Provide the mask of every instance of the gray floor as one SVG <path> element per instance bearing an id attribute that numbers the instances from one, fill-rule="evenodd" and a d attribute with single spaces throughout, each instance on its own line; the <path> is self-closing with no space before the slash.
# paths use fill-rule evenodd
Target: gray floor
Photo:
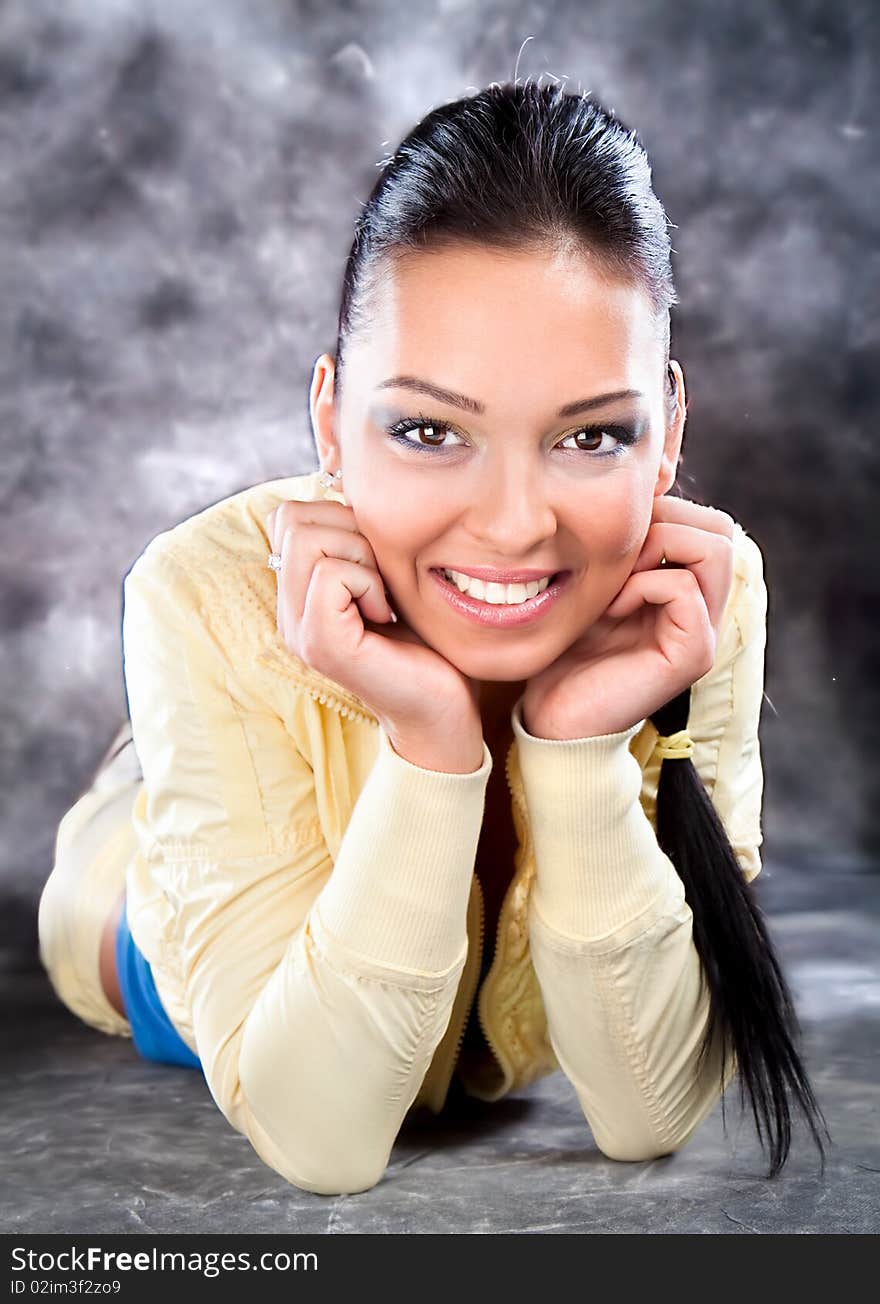
<path id="1" fill-rule="evenodd" d="M 819 1176 L 819 1155 L 804 1125 L 797 1122 L 791 1157 L 777 1180 L 769 1181 L 750 1115 L 740 1114 L 736 1087 L 727 1090 L 725 1137 L 720 1105 L 682 1152 L 648 1164 L 610 1162 L 596 1149 L 568 1081 L 559 1073 L 494 1106 L 460 1099 L 447 1116 L 413 1115 L 401 1133 L 382 1181 L 371 1191 L 352 1196 L 318 1196 L 293 1188 L 258 1159 L 246 1140 L 227 1125 L 197 1072 L 144 1063 L 127 1040 L 107 1037 L 80 1023 L 59 1004 L 41 973 L 4 966 L 6 1071 L 2 1075 L 0 1229 L 25 1233 L 314 1232 L 433 1232 L 866 1233 L 880 1230 L 880 1132 L 877 1106 L 880 982 L 878 875 L 765 865 L 760 896 L 799 1009 L 806 1062 L 833 1137 L 824 1179 Z"/>

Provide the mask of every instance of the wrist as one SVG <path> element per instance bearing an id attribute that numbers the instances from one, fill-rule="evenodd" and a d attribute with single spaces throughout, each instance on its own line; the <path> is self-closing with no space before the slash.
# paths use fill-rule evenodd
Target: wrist
<path id="1" fill-rule="evenodd" d="M 677 884 L 666 856 L 660 854 L 653 828 L 642 806 L 643 769 L 629 746 L 640 725 L 614 733 L 569 739 L 544 739 L 530 734 L 515 707 L 512 726 L 519 745 L 519 765 L 529 813 L 537 868 L 534 900 L 536 915 L 557 933 L 582 941 L 621 940 L 633 923 Z"/>
<path id="2" fill-rule="evenodd" d="M 644 722 L 638 721 L 625 724 L 617 722 L 604 722 L 594 719 L 590 721 L 560 720 L 539 712 L 531 717 L 524 707 L 521 716 L 523 727 L 531 736 L 547 741 L 577 741 L 591 738 L 610 737 L 628 732 L 636 725 Z"/>
<path id="3" fill-rule="evenodd" d="M 482 733 L 461 732 L 449 737 L 425 731 L 409 732 L 399 730 L 392 726 L 383 726 L 393 750 L 411 764 L 423 769 L 448 773 L 469 774 L 481 768 L 484 762 L 484 742 Z"/>
<path id="4" fill-rule="evenodd" d="M 597 756 L 619 751 L 621 746 L 627 749 L 631 739 L 645 724 L 644 718 L 625 727 L 605 729 L 594 720 L 587 724 L 578 724 L 570 720 L 563 722 L 551 718 L 548 713 L 539 712 L 530 717 L 526 709 L 525 698 L 520 698 L 514 706 L 512 713 L 515 735 L 533 743 L 553 745 L 555 750 L 572 751 L 576 744 L 588 743 L 590 751 Z"/>

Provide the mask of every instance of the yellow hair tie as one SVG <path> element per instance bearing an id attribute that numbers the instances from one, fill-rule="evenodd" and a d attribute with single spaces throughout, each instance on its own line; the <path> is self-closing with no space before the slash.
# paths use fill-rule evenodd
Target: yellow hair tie
<path id="1" fill-rule="evenodd" d="M 668 736 L 658 736 L 655 748 L 662 759 L 691 759 L 694 749 L 694 743 L 686 728 Z"/>

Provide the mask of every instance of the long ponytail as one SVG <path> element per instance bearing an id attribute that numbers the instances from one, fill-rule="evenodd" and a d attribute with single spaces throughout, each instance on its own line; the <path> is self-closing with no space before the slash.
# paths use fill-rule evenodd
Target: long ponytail
<path id="1" fill-rule="evenodd" d="M 656 806 L 657 841 L 681 878 L 693 917 L 693 939 L 701 961 L 703 983 L 709 983 L 710 1012 L 697 1063 L 702 1063 L 717 1035 L 722 1039 L 721 1082 L 725 1080 L 728 1054 L 734 1054 L 738 1070 L 741 1107 L 748 1095 L 762 1149 L 771 1151 L 768 1177 L 775 1177 L 787 1159 L 791 1141 L 790 1093 L 801 1109 L 820 1152 L 824 1174 L 825 1152 L 819 1128 L 831 1140 L 826 1121 L 816 1100 L 796 1045 L 802 1036 L 791 995 L 751 884 L 747 882 L 718 814 L 691 759 L 661 763 Z M 687 689 L 655 712 L 650 719 L 664 737 L 688 727 L 691 691 Z M 722 1093 L 722 1119 L 726 1127 Z"/>

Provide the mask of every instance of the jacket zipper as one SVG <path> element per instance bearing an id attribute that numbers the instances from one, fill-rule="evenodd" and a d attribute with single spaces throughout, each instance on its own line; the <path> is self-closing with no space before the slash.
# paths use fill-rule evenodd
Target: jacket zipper
<path id="1" fill-rule="evenodd" d="M 479 876 L 475 871 L 474 876 L 477 889 L 477 899 L 479 911 L 479 959 L 475 969 L 475 976 L 466 1000 L 454 1051 L 450 1056 L 448 1076 L 444 1085 L 444 1096 L 448 1089 L 465 1035 L 474 1000 L 474 995 L 479 992 L 483 950 L 485 941 L 485 913 L 484 896 Z M 478 1022 L 488 1047 L 498 1062 L 504 1068 L 505 1061 L 499 1053 L 495 1042 L 488 1031 L 478 997 L 477 1002 L 477 1014 Z M 512 743 L 506 756 L 505 771 L 510 796 L 522 812 L 522 807 L 518 800 L 511 776 L 510 764 L 513 748 Z M 516 874 L 514 873 L 499 910 L 498 923 L 500 924 L 506 903 L 512 889 Z M 498 954 L 499 946 L 497 932 L 492 961 L 487 972 L 487 978 L 494 967 Z"/>
<path id="2" fill-rule="evenodd" d="M 499 908 L 493 957 L 486 975 L 487 982 L 498 959 L 500 926 L 503 919 L 506 906 L 517 877 L 516 867 Z M 488 1030 L 478 996 L 477 1005 L 478 1020 L 487 1044 L 504 1071 L 507 1073 L 506 1060 L 499 1052 Z M 511 760 L 515 743 L 510 743 L 505 760 L 505 774 L 510 795 L 513 801 L 522 812 L 511 774 Z M 480 897 L 482 907 L 482 889 Z M 480 879 L 476 875 L 478 884 Z"/>
<path id="3" fill-rule="evenodd" d="M 471 984 L 471 988 L 463 1005 L 464 1010 L 456 1040 L 455 1047 L 449 1059 L 449 1071 L 443 1089 L 444 1099 L 448 1092 L 453 1073 L 458 1059 L 473 1004 L 474 996 L 479 987 L 479 983 L 484 939 L 484 925 L 485 919 L 482 889 L 479 881 L 479 877 L 475 874 L 477 889 L 478 917 L 478 959 L 475 969 L 475 974 Z"/>

